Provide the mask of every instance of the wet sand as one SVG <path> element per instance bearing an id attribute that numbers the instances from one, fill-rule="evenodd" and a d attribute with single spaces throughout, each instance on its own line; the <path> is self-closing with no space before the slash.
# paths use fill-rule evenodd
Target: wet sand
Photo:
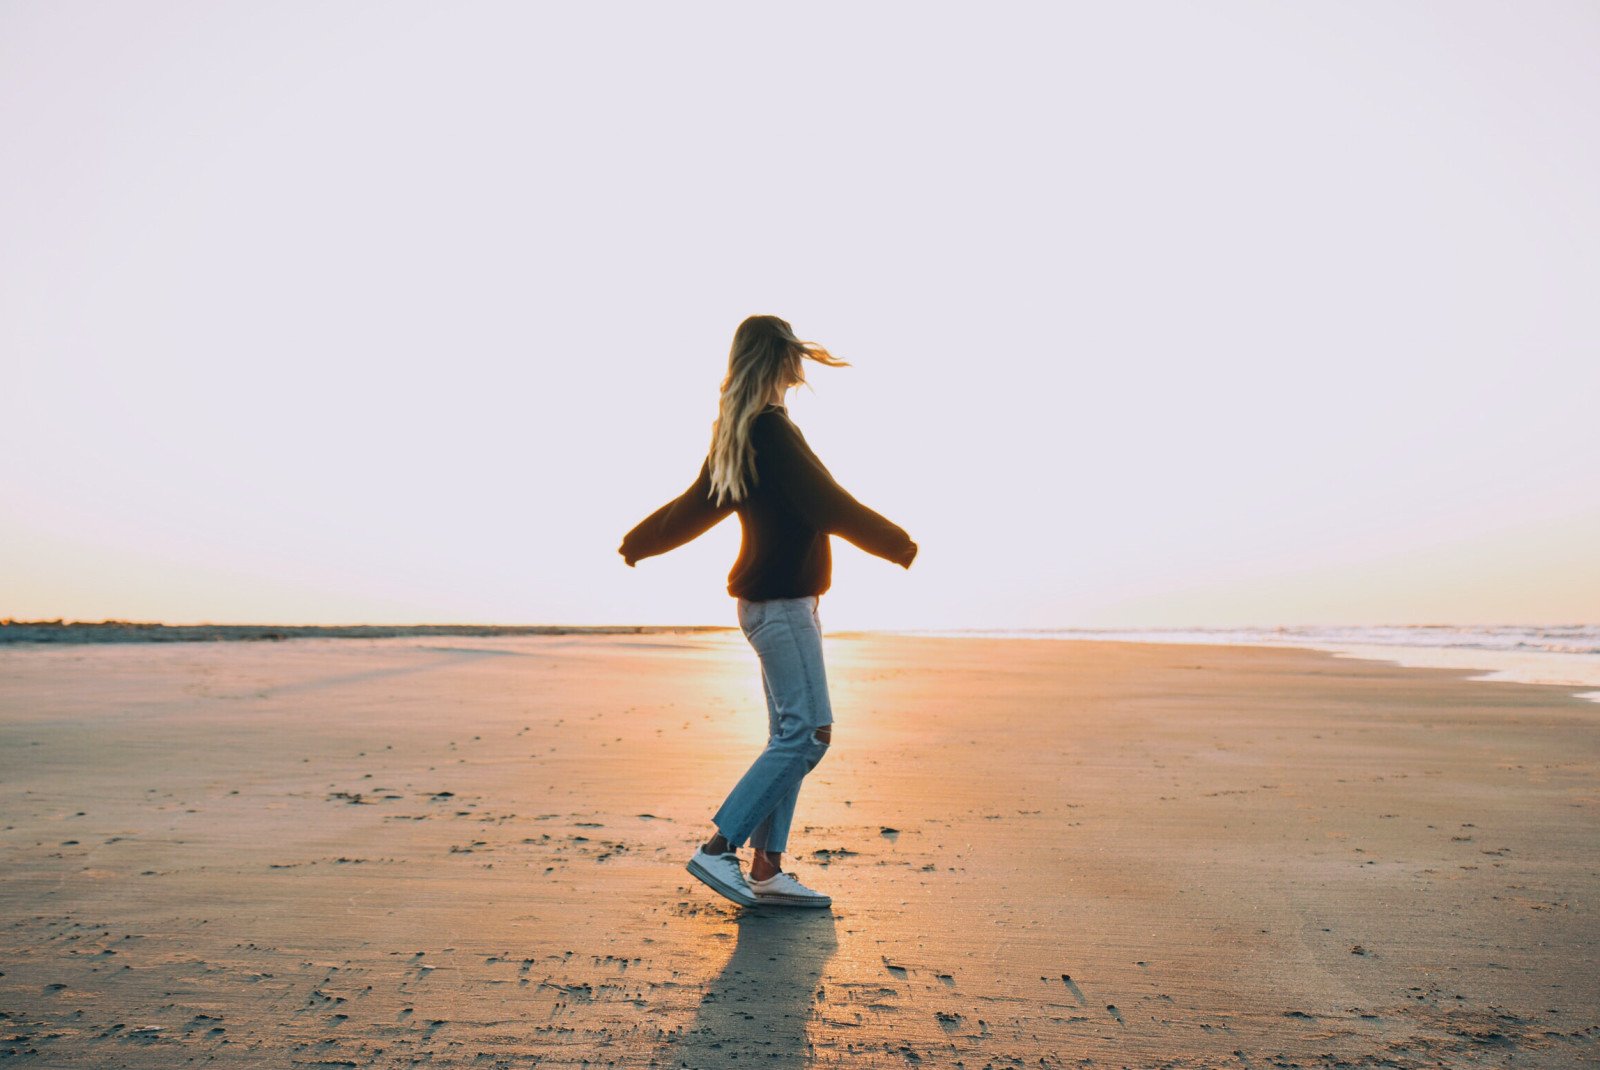
<path id="1" fill-rule="evenodd" d="M 1560 688 L 1466 681 L 1458 671 L 1407 669 L 1293 649 L 836 636 L 828 640 L 837 723 L 834 746 L 803 792 L 791 868 L 837 900 L 831 912 L 744 912 L 699 887 L 681 867 L 722 795 L 756 752 L 765 722 L 754 658 L 738 635 L 462 637 L 0 648 L 0 1062 L 54 1067 L 303 1066 L 1021 1067 L 1578 1066 L 1599 1060 L 1600 710 Z"/>

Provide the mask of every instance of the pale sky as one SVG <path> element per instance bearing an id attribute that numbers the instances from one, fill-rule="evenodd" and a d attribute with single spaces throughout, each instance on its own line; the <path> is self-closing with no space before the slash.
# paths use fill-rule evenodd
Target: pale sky
<path id="1" fill-rule="evenodd" d="M 841 484 L 908 529 L 923 551 L 909 574 L 836 541 L 835 591 L 823 601 L 830 628 L 1595 622 L 1600 615 L 1600 11 L 1596 3 L 818 4 L 25 3 L 0 1 L 0 229 L 0 617 L 285 622 L 732 623 L 724 582 L 739 537 L 732 519 L 694 545 L 626 570 L 614 550 L 627 528 L 690 484 L 704 455 L 733 328 L 748 313 L 775 313 L 855 366 L 816 371 L 791 413 Z"/>

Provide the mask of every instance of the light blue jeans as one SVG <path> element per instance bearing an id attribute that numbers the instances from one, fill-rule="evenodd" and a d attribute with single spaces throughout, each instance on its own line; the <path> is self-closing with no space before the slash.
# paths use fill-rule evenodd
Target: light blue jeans
<path id="1" fill-rule="evenodd" d="M 733 847 L 742 847 L 747 839 L 752 847 L 772 852 L 784 852 L 803 777 L 820 762 L 829 745 L 815 736 L 818 730 L 833 723 L 823 660 L 822 637 L 816 597 L 759 601 L 738 600 L 739 625 L 758 655 L 769 714 L 769 736 L 765 747 L 731 792 L 713 819 L 718 829 Z"/>

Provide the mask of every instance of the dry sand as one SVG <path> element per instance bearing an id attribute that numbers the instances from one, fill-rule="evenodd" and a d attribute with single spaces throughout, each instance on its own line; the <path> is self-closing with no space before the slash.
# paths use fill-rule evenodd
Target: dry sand
<path id="1" fill-rule="evenodd" d="M 1292 649 L 837 636 L 828 641 L 838 725 L 833 748 L 803 792 L 793 869 L 837 898 L 832 912 L 744 913 L 694 883 L 681 867 L 722 795 L 757 750 L 765 722 L 754 659 L 738 635 L 334 640 L 0 649 L 0 1062 L 56 1067 L 301 1066 L 1025 1067 L 1579 1066 L 1600 1058 L 1596 708 L 1559 688 L 1499 684 Z"/>

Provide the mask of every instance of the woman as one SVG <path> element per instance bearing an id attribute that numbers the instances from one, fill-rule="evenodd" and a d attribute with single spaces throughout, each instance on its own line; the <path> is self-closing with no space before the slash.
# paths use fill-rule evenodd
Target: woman
<path id="1" fill-rule="evenodd" d="M 802 778 L 820 761 L 831 741 L 832 716 L 824 670 L 817 598 L 829 589 L 831 573 L 830 535 L 839 535 L 865 550 L 909 569 L 918 549 L 902 529 L 861 504 L 837 485 L 789 419 L 783 403 L 787 391 L 805 382 L 803 362 L 808 359 L 831 367 L 845 364 L 814 343 L 799 341 L 786 321 L 773 316 L 751 316 L 740 325 L 734 337 L 709 454 L 693 487 L 628 532 L 619 551 L 627 564 L 674 549 L 704 533 L 731 512 L 738 513 L 742 534 L 741 550 L 729 576 L 728 593 L 738 598 L 738 621 L 760 660 L 769 713 L 768 743 L 714 816 L 715 832 L 688 862 L 688 871 L 718 893 L 739 904 L 827 907 L 831 897 L 809 889 L 781 867 Z M 754 851 L 749 880 L 744 876 L 736 850 L 748 840 Z"/>

